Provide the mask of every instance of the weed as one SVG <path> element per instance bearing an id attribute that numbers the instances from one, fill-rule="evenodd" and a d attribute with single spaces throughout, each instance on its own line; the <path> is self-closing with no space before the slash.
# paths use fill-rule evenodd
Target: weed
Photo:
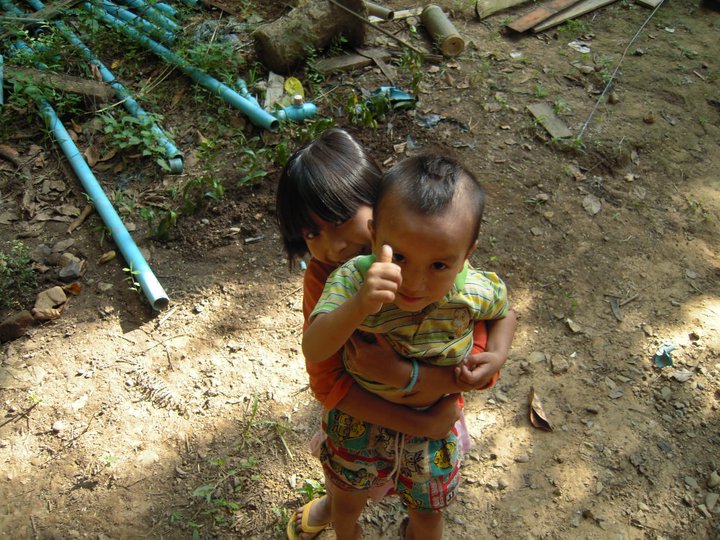
<path id="1" fill-rule="evenodd" d="M 565 38 L 568 39 L 580 36 L 589 32 L 591 27 L 587 21 L 580 19 L 570 19 L 558 28 L 558 32 Z"/>
<path id="2" fill-rule="evenodd" d="M 571 108 L 569 104 L 565 101 L 558 97 L 553 104 L 553 109 L 556 114 L 559 115 L 570 112 Z"/>
<path id="3" fill-rule="evenodd" d="M 185 58 L 194 66 L 207 73 L 211 74 L 226 84 L 230 85 L 234 84 L 237 74 L 242 72 L 245 66 L 245 61 L 242 55 L 238 54 L 230 41 L 219 41 L 209 42 L 193 42 L 189 47 L 180 49 L 179 54 Z"/>
<path id="4" fill-rule="evenodd" d="M 420 92 L 420 84 L 422 80 L 425 72 L 421 69 L 424 62 L 422 55 L 409 49 L 405 49 L 402 54 L 400 60 L 400 67 L 410 73 L 411 81 L 410 85 L 411 91 L 415 96 L 418 96 Z"/>
<path id="5" fill-rule="evenodd" d="M 305 479 L 301 488 L 295 490 L 302 495 L 306 501 L 310 501 L 320 495 L 323 495 L 326 491 L 325 486 L 321 483 L 313 479 Z"/>
<path id="6" fill-rule="evenodd" d="M 118 457 L 111 454 L 103 454 L 105 455 L 101 456 L 101 460 L 105 465 L 108 468 L 112 468 L 118 460 Z"/>
<path id="7" fill-rule="evenodd" d="M 535 91 L 534 95 L 538 98 L 542 98 L 547 97 L 548 93 L 544 86 L 543 87 L 542 83 L 539 82 L 535 84 Z"/>
<path id="8" fill-rule="evenodd" d="M 131 262 L 128 267 L 125 267 L 122 269 L 126 274 L 125 280 L 128 284 L 131 291 L 139 292 L 141 287 L 140 283 L 136 280 L 136 276 L 141 272 L 133 268 L 133 263 Z"/>
<path id="9" fill-rule="evenodd" d="M 686 58 L 691 59 L 695 59 L 700 55 L 697 51 L 689 49 L 684 49 L 683 48 L 682 53 Z"/>
<path id="10" fill-rule="evenodd" d="M 171 208 L 163 207 L 157 207 L 157 209 L 152 207 L 144 207 L 139 210 L 140 217 L 148 223 L 152 237 L 161 240 L 167 240 L 171 231 L 177 223 L 178 215 L 177 211 Z"/>
<path id="11" fill-rule="evenodd" d="M 16 240 L 11 242 L 6 250 L 0 251 L 0 309 L 9 308 L 19 308 L 23 306 L 31 299 L 37 285 L 37 276 L 31 264 L 29 249 L 21 242 Z"/>
<path id="12" fill-rule="evenodd" d="M 140 149 L 143 156 L 152 156 L 157 164 L 166 171 L 170 171 L 165 148 L 159 141 L 153 129 L 154 124 L 162 118 L 158 115 L 146 115 L 140 118 L 126 114 L 122 115 L 118 121 L 110 114 L 104 114 L 100 116 L 103 131 L 108 137 L 108 142 L 111 147 L 121 150 L 136 148 Z"/>

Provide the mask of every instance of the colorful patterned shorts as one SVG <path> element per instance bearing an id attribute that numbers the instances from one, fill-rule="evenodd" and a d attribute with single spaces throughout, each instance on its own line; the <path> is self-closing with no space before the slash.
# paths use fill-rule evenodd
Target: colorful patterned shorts
<path id="1" fill-rule="evenodd" d="M 397 493 L 407 507 L 427 511 L 444 509 L 455 498 L 460 478 L 459 469 L 461 459 L 457 425 L 446 439 L 436 440 L 406 435 L 372 424 L 358 420 L 335 408 L 324 413 L 322 427 L 325 437 L 320 450 L 320 458 L 327 475 L 338 488 L 349 491 L 372 491 L 381 486 L 388 486 L 388 494 Z"/>

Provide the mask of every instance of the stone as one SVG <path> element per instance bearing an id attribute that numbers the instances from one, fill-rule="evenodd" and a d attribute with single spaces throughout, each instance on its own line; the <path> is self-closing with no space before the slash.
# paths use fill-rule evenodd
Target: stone
<path id="1" fill-rule="evenodd" d="M 720 476 L 717 471 L 712 471 L 708 479 L 707 484 L 710 489 L 714 488 L 720 485 Z"/>
<path id="2" fill-rule="evenodd" d="M 10 341 L 18 338 L 26 334 L 28 328 L 35 324 L 35 319 L 29 311 L 24 310 L 9 316 L 0 323 L 0 342 Z"/>
<path id="3" fill-rule="evenodd" d="M 710 492 L 706 494 L 705 499 L 705 506 L 707 507 L 708 511 L 713 511 L 713 510 L 717 503 L 720 496 L 716 493 Z"/>
<path id="4" fill-rule="evenodd" d="M 61 286 L 56 286 L 41 292 L 37 295 L 34 307 L 37 310 L 45 310 L 55 308 L 63 304 L 67 301 L 67 297 Z"/>
<path id="5" fill-rule="evenodd" d="M 570 369 L 570 364 L 564 358 L 555 356 L 551 360 L 551 369 L 552 373 L 557 374 L 561 374 L 566 372 Z"/>
<path id="6" fill-rule="evenodd" d="M 528 362 L 533 363 L 531 364 L 543 362 L 546 360 L 546 356 L 544 352 L 536 351 L 534 351 L 529 354 L 527 358 Z"/>

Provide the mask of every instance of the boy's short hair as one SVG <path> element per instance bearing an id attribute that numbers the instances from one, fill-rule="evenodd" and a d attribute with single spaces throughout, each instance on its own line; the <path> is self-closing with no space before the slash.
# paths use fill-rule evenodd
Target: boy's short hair
<path id="1" fill-rule="evenodd" d="M 322 133 L 319 137 L 297 150 L 288 161 L 281 174 L 276 196 L 277 220 L 291 267 L 295 260 L 308 252 L 303 230 L 312 230 L 315 226 L 311 212 L 327 222 L 342 223 L 353 217 L 361 205 L 373 206 L 382 172 L 366 151 L 350 133 L 340 128 L 331 128 Z"/>
<path id="2" fill-rule="evenodd" d="M 456 158 L 435 153 L 423 153 L 405 159 L 399 162 L 384 174 L 380 186 L 373 210 L 374 220 L 378 220 L 378 209 L 384 196 L 390 192 L 398 194 L 411 211 L 424 215 L 435 215 L 440 214 L 450 207 L 455 197 L 459 197 L 473 212 L 473 229 L 475 233 L 471 239 L 471 243 L 477 239 L 484 209 L 485 199 L 485 191 L 473 173 L 467 169 Z"/>

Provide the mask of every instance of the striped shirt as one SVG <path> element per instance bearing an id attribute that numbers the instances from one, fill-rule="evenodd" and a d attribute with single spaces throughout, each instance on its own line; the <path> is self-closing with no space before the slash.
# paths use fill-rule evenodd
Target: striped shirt
<path id="1" fill-rule="evenodd" d="M 474 322 L 499 319 L 506 316 L 509 306 L 506 287 L 503 281 L 493 272 L 484 272 L 474 269 L 466 262 L 464 268 L 456 277 L 453 287 L 440 302 L 434 303 L 415 313 L 401 310 L 393 304 L 384 304 L 379 312 L 368 316 L 357 330 L 363 332 L 383 335 L 397 353 L 406 358 L 414 358 L 435 365 L 458 365 L 472 349 Z M 322 294 L 311 316 L 331 312 L 358 292 L 364 281 L 365 273 L 374 260 L 374 256 L 359 256 L 342 265 L 329 276 Z M 378 394 L 397 392 L 398 389 L 366 379 L 348 369 L 362 386 Z"/>

